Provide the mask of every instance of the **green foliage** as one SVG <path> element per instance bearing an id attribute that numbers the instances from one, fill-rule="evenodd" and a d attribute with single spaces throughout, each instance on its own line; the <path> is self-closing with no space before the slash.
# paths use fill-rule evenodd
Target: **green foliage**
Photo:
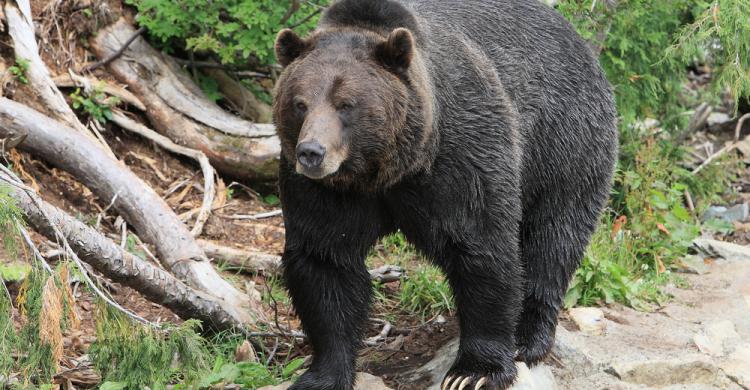
<path id="1" fill-rule="evenodd" d="M 0 279 L 1 288 L 0 295 L 0 388 L 4 385 L 3 380 L 8 378 L 3 378 L 3 374 L 10 373 L 14 365 L 15 361 L 12 355 L 14 351 L 14 346 L 18 344 L 17 337 L 13 322 L 13 309 L 11 296 L 5 285 L 5 280 Z"/>
<path id="2" fill-rule="evenodd" d="M 120 99 L 113 96 L 108 96 L 103 90 L 101 85 L 84 94 L 79 87 L 69 96 L 72 100 L 72 105 L 74 109 L 81 110 L 100 123 L 104 123 L 108 120 L 112 120 L 112 113 L 111 108 L 119 104 Z"/>
<path id="3" fill-rule="evenodd" d="M 0 281 L 14 282 L 18 282 L 23 280 L 31 272 L 31 268 L 28 264 L 22 263 L 14 263 L 6 264 L 0 263 Z"/>
<path id="4" fill-rule="evenodd" d="M 15 64 L 7 69 L 15 78 L 17 80 L 23 84 L 28 84 L 28 79 L 26 76 L 30 66 L 30 61 L 22 58 L 15 58 Z"/>
<path id="5" fill-rule="evenodd" d="M 285 380 L 291 379 L 304 362 L 304 358 L 298 358 L 291 361 L 282 367 L 274 368 L 270 368 L 258 362 L 226 362 L 223 357 L 218 357 L 211 373 L 200 382 L 200 388 L 206 388 L 223 384 L 238 384 L 244 388 L 253 389 L 270 385 L 275 385 Z"/>
<path id="6" fill-rule="evenodd" d="M 684 152 L 673 141 L 685 125 L 688 117 L 684 114 L 694 102 L 684 92 L 688 65 L 706 62 L 713 70 L 713 100 L 720 101 L 720 92 L 730 88 L 737 99 L 750 93 L 748 57 L 750 50 L 750 0 L 663 0 L 620 0 L 614 3 L 590 0 L 564 0 L 556 7 L 574 26 L 580 34 L 601 49 L 600 62 L 613 86 L 620 116 L 621 155 L 609 214 L 596 234 L 566 297 L 566 305 L 617 301 L 639 307 L 646 301 L 660 301 L 659 284 L 671 279 L 669 268 L 685 254 L 692 240 L 700 231 L 700 224 L 686 209 L 684 195 L 687 189 L 699 210 L 710 202 L 718 200 L 734 177 L 736 161 L 721 161 L 705 168 L 699 175 L 693 175 L 677 165 Z M 647 126 L 643 123 L 648 118 L 657 118 L 662 127 Z"/>
<path id="7" fill-rule="evenodd" d="M 19 223 L 23 223 L 24 219 L 22 210 L 17 205 L 15 200 L 11 195 L 12 188 L 7 185 L 0 185 L 0 235 L 2 235 L 2 245 L 5 250 L 11 257 L 15 257 L 18 253 L 18 239 L 20 236 Z"/>
<path id="8" fill-rule="evenodd" d="M 280 200 L 278 196 L 274 194 L 270 194 L 268 195 L 261 198 L 261 199 L 263 203 L 269 206 L 276 206 L 280 204 Z"/>
<path id="9" fill-rule="evenodd" d="M 455 308 L 451 290 L 443 275 L 440 270 L 432 266 L 424 265 L 411 272 L 408 278 L 402 280 L 400 295 L 400 306 L 403 310 L 420 315 L 424 318 L 430 318 L 442 313 L 452 313 Z"/>
<path id="10" fill-rule="evenodd" d="M 115 386 L 119 383 L 127 384 L 127 388 L 140 388 L 165 389 L 167 384 L 177 381 L 192 384 L 200 380 L 209 367 L 210 355 L 205 341 L 197 332 L 200 326 L 196 320 L 187 321 L 179 326 L 171 326 L 167 324 L 159 330 L 144 327 L 133 322 L 105 304 L 99 303 L 96 324 L 97 341 L 92 345 L 89 351 L 95 366 L 105 382 L 114 382 L 111 386 Z"/>
<path id="11" fill-rule="evenodd" d="M 273 46 L 276 34 L 281 29 L 301 24 L 295 29 L 303 34 L 312 29 L 316 22 L 316 17 L 305 20 L 319 9 L 325 2 L 316 3 L 311 1 L 296 2 L 300 9 L 290 15 L 288 14 L 293 2 L 289 0 L 234 0 L 220 1 L 190 0 L 169 1 L 161 0 L 127 0 L 127 3 L 137 7 L 139 24 L 148 28 L 150 35 L 157 39 L 167 48 L 177 48 L 216 55 L 223 64 L 245 63 L 253 55 L 262 64 L 270 65 L 273 61 Z"/>
<path id="12" fill-rule="evenodd" d="M 737 104 L 740 98 L 750 96 L 750 0 L 716 0 L 714 1 L 695 1 L 694 12 L 696 17 L 694 22 L 682 28 L 677 42 L 667 53 L 667 57 L 680 57 L 683 62 L 702 61 L 707 61 L 714 65 L 714 71 L 716 75 L 714 82 L 715 90 L 719 93 L 727 89 L 733 92 Z"/>
<path id="13" fill-rule="evenodd" d="M 558 5 L 558 10 L 571 21 L 581 35 L 602 47 L 600 61 L 615 91 L 625 145 L 631 145 L 631 125 L 639 118 L 660 118 L 670 128 L 680 124 L 676 120 L 680 111 L 679 99 L 682 86 L 687 78 L 683 63 L 674 57 L 664 57 L 664 53 L 672 45 L 681 29 L 691 18 L 690 0 L 619 0 L 616 7 L 610 7 L 606 1 L 584 0 L 567 0 Z"/>

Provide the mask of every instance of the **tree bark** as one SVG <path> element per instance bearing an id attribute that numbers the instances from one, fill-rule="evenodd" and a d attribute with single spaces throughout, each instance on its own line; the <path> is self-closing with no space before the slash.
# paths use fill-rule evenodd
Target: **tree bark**
<path id="1" fill-rule="evenodd" d="M 120 162 L 110 157 L 90 139 L 52 119 L 9 99 L 0 98 L 0 138 L 22 134 L 25 130 L 29 134 L 20 147 L 58 167 L 72 174 L 104 201 L 115 199 L 114 206 L 136 230 L 141 238 L 154 245 L 161 260 L 175 275 L 191 286 L 223 299 L 225 305 L 234 309 L 251 306 L 257 312 L 253 315 L 261 315 L 260 304 L 239 291 L 220 277 L 212 267 L 205 254 L 195 241 L 186 227 L 158 194 Z M 251 322 L 251 317 L 248 313 L 247 323 Z"/>
<path id="2" fill-rule="evenodd" d="M 267 275 L 274 275 L 280 272 L 281 265 L 281 260 L 280 256 L 272 255 L 256 251 L 243 250 L 224 246 L 214 242 L 205 240 L 198 240 L 199 245 L 205 250 L 206 254 L 216 262 L 228 269 L 252 273 L 261 273 Z"/>
<path id="3" fill-rule="evenodd" d="M 262 123 L 267 123 L 272 121 L 272 110 L 269 105 L 261 101 L 239 81 L 234 79 L 222 69 L 210 68 L 206 68 L 201 71 L 218 82 L 219 89 L 224 96 L 239 113 L 244 118 Z"/>
<path id="4" fill-rule="evenodd" d="M 109 64 L 109 68 L 118 80 L 128 85 L 130 89 L 148 108 L 146 113 L 155 128 L 178 144 L 199 150 L 206 154 L 215 168 L 221 172 L 242 180 L 264 180 L 276 177 L 280 150 L 280 143 L 273 126 L 266 124 L 255 124 L 227 113 L 208 100 L 197 87 L 173 60 L 155 50 L 139 37 L 124 51 L 123 55 Z M 118 50 L 135 30 L 127 21 L 122 20 L 98 32 L 92 43 L 93 49 L 100 58 L 105 58 Z"/>
<path id="5" fill-rule="evenodd" d="M 29 65 L 26 71 L 26 76 L 30 85 L 38 94 L 46 109 L 57 119 L 79 132 L 96 141 L 98 147 L 102 147 L 102 143 L 80 122 L 75 114 L 68 105 L 63 95 L 56 87 L 46 66 L 39 55 L 39 48 L 36 40 L 30 5 L 28 0 L 9 0 L 5 5 L 5 11 L 9 34 L 12 40 L 16 58 L 29 61 Z"/>
<path id="6" fill-rule="evenodd" d="M 80 259 L 86 262 L 110 279 L 135 289 L 151 301 L 165 306 L 183 319 L 196 318 L 212 329 L 223 330 L 234 328 L 242 328 L 247 325 L 245 315 L 231 307 L 227 307 L 219 300 L 213 296 L 191 288 L 167 272 L 127 252 L 92 228 L 57 208 L 36 197 L 36 201 L 24 190 L 9 184 L 12 190 L 11 195 L 24 213 L 29 224 L 37 231 L 53 241 L 57 240 L 53 226 L 57 226 Z M 11 182 L 4 177 L 0 174 L 0 179 Z"/>

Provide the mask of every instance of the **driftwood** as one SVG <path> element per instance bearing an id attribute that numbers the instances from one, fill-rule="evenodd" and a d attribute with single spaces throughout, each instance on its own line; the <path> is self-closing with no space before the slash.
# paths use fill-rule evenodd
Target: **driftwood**
<path id="1" fill-rule="evenodd" d="M 111 72 L 119 81 L 128 85 L 130 89 L 148 108 L 146 112 L 155 129 L 178 144 L 201 151 L 206 154 L 216 169 L 231 176 L 245 180 L 268 179 L 276 177 L 280 147 L 273 125 L 255 124 L 225 112 L 207 99 L 197 87 L 173 60 L 153 49 L 139 36 L 133 42 L 120 57 L 108 64 Z M 119 50 L 135 31 L 127 21 L 122 20 L 98 32 L 92 43 L 92 48 L 100 58 L 106 58 Z"/>
<path id="2" fill-rule="evenodd" d="M 161 260 L 176 276 L 191 286 L 223 299 L 225 305 L 232 309 L 250 306 L 261 316 L 260 303 L 249 298 L 220 277 L 212 267 L 204 253 L 185 226 L 159 195 L 120 162 L 111 158 L 91 140 L 56 121 L 12 100 L 0 98 L 0 138 L 19 135 L 26 131 L 28 136 L 19 147 L 72 174 L 102 199 L 108 200 L 115 199 L 114 206 L 136 230 L 141 238 L 154 245 Z"/>
<path id="3" fill-rule="evenodd" d="M 239 81 L 234 79 L 222 69 L 212 68 L 205 68 L 202 72 L 217 81 L 219 89 L 224 96 L 238 112 L 242 117 L 246 119 L 263 123 L 271 122 L 272 118 L 272 110 L 270 106 L 261 101 Z"/>
<path id="4" fill-rule="evenodd" d="M 96 146 L 106 149 L 107 153 L 113 156 L 111 151 L 103 140 L 98 138 L 82 124 L 67 103 L 64 97 L 54 84 L 47 68 L 39 54 L 39 48 L 35 36 L 35 28 L 33 23 L 30 4 L 28 0 L 10 0 L 4 5 L 9 34 L 12 40 L 16 58 L 29 61 L 29 67 L 25 73 L 30 85 L 38 95 L 46 110 L 51 113 L 53 117 L 61 121 L 74 130 L 85 135 L 93 140 L 97 140 Z"/>
<path id="5" fill-rule="evenodd" d="M 247 325 L 246 316 L 230 307 L 226 307 L 220 300 L 213 296 L 191 288 L 167 272 L 143 260 L 124 250 L 97 231 L 61 210 L 43 201 L 29 189 L 22 189 L 14 184 L 10 184 L 12 190 L 10 194 L 24 213 L 29 224 L 37 231 L 54 241 L 58 240 L 55 230 L 60 231 L 78 257 L 112 280 L 128 286 L 143 294 L 149 300 L 167 307 L 183 319 L 195 318 L 214 329 L 223 330 L 233 328 L 242 328 Z M 7 183 L 13 183 L 4 174 L 0 174 L 0 179 Z"/>
<path id="6" fill-rule="evenodd" d="M 241 272 L 260 273 L 270 275 L 278 273 L 281 267 L 281 257 L 260 252 L 227 247 L 211 241 L 205 240 L 198 240 L 199 244 L 204 250 L 207 256 L 211 258 L 216 262 L 222 265 L 225 269 L 241 271 Z"/>

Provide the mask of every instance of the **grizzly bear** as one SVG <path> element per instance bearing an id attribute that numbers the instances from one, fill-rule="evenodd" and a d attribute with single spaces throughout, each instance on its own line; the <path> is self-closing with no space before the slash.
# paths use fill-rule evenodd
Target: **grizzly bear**
<path id="1" fill-rule="evenodd" d="M 291 389 L 353 389 L 356 358 L 368 317 L 372 286 L 364 258 L 378 239 L 399 229 L 418 250 L 443 270 L 455 295 L 460 329 L 460 350 L 443 382 L 444 389 L 506 389 L 515 381 L 517 360 L 533 365 L 542 361 L 553 346 L 557 318 L 569 282 L 582 257 L 609 194 L 617 154 L 618 136 L 612 90 L 591 50 L 568 23 L 551 8 L 535 0 L 339 0 L 325 11 L 315 32 L 304 38 L 287 29 L 278 34 L 275 49 L 278 61 L 285 68 L 277 84 L 273 113 L 282 145 L 279 184 L 287 237 L 283 257 L 285 282 L 314 353 L 312 364 Z"/>

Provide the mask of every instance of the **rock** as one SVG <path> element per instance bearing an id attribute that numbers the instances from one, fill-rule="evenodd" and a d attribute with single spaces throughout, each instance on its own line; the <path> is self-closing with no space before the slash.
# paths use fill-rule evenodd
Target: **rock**
<path id="1" fill-rule="evenodd" d="M 750 138 L 746 137 L 738 142 L 736 147 L 744 157 L 743 162 L 750 162 Z"/>
<path id="2" fill-rule="evenodd" d="M 590 335 L 602 335 L 606 328 L 606 322 L 602 310 L 595 308 L 573 308 L 568 311 L 569 315 L 583 333 Z"/>
<path id="3" fill-rule="evenodd" d="M 554 376 L 550 368 L 544 365 L 538 365 L 529 370 L 525 363 L 517 363 L 518 375 L 516 381 L 510 390 L 557 390 L 557 385 Z"/>
<path id="4" fill-rule="evenodd" d="M 709 257 L 719 257 L 727 260 L 744 261 L 750 260 L 750 248 L 741 245 L 705 238 L 698 238 L 693 241 L 693 247 L 699 252 Z"/>
<path id="5" fill-rule="evenodd" d="M 654 360 L 631 362 L 620 362 L 614 363 L 606 370 L 623 381 L 650 386 L 666 386 L 680 384 L 712 384 L 718 379 L 718 368 L 707 357 L 694 355 L 672 360 Z"/>
<path id="6" fill-rule="evenodd" d="M 703 221 L 714 219 L 721 219 L 730 222 L 742 222 L 747 220 L 750 215 L 750 208 L 747 203 L 741 203 L 728 208 L 723 206 L 711 206 L 704 214 L 702 218 Z"/>
<path id="7" fill-rule="evenodd" d="M 677 270 L 679 272 L 701 275 L 705 274 L 709 272 L 709 265 L 705 263 L 704 259 L 699 256 L 693 255 L 689 255 L 682 259 Z"/>
<path id="8" fill-rule="evenodd" d="M 707 124 L 711 127 L 712 126 L 721 125 L 731 121 L 731 117 L 727 114 L 720 112 L 714 112 L 709 115 L 709 116 L 707 120 Z"/>
<path id="9" fill-rule="evenodd" d="M 725 362 L 720 365 L 721 368 L 728 377 L 739 385 L 746 389 L 750 388 L 750 344 L 743 344 L 734 351 Z"/>
<path id="10" fill-rule="evenodd" d="M 366 373 L 359 373 L 357 377 L 356 382 L 355 390 L 392 390 L 384 384 L 382 379 Z M 258 389 L 261 390 L 287 390 L 291 386 L 292 382 L 288 382 L 283 384 L 275 386 L 268 386 Z"/>
<path id="11" fill-rule="evenodd" d="M 596 370 L 594 360 L 585 349 L 586 341 L 580 334 L 570 332 L 562 326 L 557 326 L 556 338 L 552 353 L 555 357 L 565 365 L 565 369 L 573 373 L 577 376 L 587 376 L 593 374 Z"/>
<path id="12" fill-rule="evenodd" d="M 725 355 L 725 350 L 724 345 L 725 341 L 740 338 L 739 334 L 736 331 L 734 323 L 725 320 L 706 325 L 702 331 L 693 337 L 693 341 L 701 352 L 718 357 Z"/>
<path id="13" fill-rule="evenodd" d="M 444 376 L 451 366 L 458 350 L 459 339 L 457 338 L 450 341 L 436 352 L 435 358 L 413 372 L 408 379 L 412 382 L 416 382 L 425 377 L 430 377 L 432 385 L 427 390 L 440 390 L 440 386 Z M 515 384 L 510 390 L 556 390 L 557 386 L 554 376 L 550 368 L 545 365 L 539 365 L 530 369 L 523 363 L 516 363 L 518 371 L 518 377 Z M 563 347 L 562 350 L 568 350 L 568 348 Z M 559 333 L 562 327 L 558 327 Z"/>

